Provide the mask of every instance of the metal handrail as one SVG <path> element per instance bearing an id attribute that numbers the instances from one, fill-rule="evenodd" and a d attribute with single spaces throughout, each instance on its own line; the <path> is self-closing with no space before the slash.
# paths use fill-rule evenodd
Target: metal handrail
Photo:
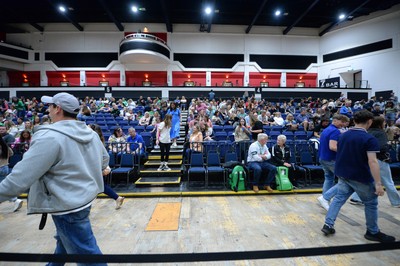
<path id="1" fill-rule="evenodd" d="M 154 40 L 158 42 L 160 42 L 167 46 L 167 43 L 163 40 L 155 36 L 150 34 L 140 33 L 135 33 L 127 35 L 126 35 L 122 41 L 121 42 L 121 43 L 125 41 L 133 38 L 140 39 L 147 39 Z"/>

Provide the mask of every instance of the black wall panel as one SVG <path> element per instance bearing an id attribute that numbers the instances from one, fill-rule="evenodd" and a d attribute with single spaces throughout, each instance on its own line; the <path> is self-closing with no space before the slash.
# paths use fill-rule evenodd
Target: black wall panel
<path id="1" fill-rule="evenodd" d="M 113 91 L 112 94 L 114 98 L 123 98 L 123 97 L 128 99 L 133 98 L 131 99 L 136 100 L 141 96 L 143 96 L 145 98 L 149 97 L 153 98 L 157 97 L 161 98 L 162 94 L 161 90 L 157 90 L 149 89 L 148 90 L 144 90 L 126 91 Z"/>
<path id="2" fill-rule="evenodd" d="M 3 99 L 9 100 L 10 99 L 10 95 L 9 97 L 10 94 L 9 91 L 6 91 L 0 90 L 0 98 L 5 98 Z"/>
<path id="3" fill-rule="evenodd" d="M 118 60 L 118 53 L 45 53 L 45 60 L 53 61 L 58 67 L 105 67 L 114 60 Z"/>
<path id="4" fill-rule="evenodd" d="M 211 91 L 207 88 L 204 88 L 204 91 L 183 91 L 185 92 L 179 91 L 175 91 L 171 90 L 169 93 L 169 97 L 172 101 L 172 99 L 176 99 L 177 95 L 180 98 L 185 95 L 185 98 L 195 98 L 200 97 L 204 98 L 204 97 L 208 98 L 208 93 Z M 225 98 L 242 97 L 244 92 L 242 91 L 229 90 L 225 91 L 214 91 L 216 99 L 221 98 Z M 249 94 L 251 94 L 250 91 L 255 91 L 250 89 L 249 90 Z"/>
<path id="5" fill-rule="evenodd" d="M 352 100 L 353 103 L 353 105 L 355 101 L 359 101 L 364 99 L 365 100 L 367 101 L 368 99 L 368 93 L 363 93 L 359 92 L 361 93 L 355 92 L 348 92 L 347 97 L 347 98 Z"/>
<path id="6" fill-rule="evenodd" d="M 254 55 L 250 54 L 250 61 L 255 62 L 263 69 L 306 69 L 309 65 L 313 63 L 317 63 L 317 56 L 312 56 L 290 55 Z"/>
<path id="7" fill-rule="evenodd" d="M 29 58 L 29 53 L 25 51 L 16 49 L 9 47 L 7 47 L 0 45 L 0 54 L 8 56 L 15 57 L 22 59 L 28 60 Z"/>
<path id="8" fill-rule="evenodd" d="M 328 54 L 323 55 L 323 62 L 327 62 L 343 58 L 345 58 L 358 55 L 377 51 L 391 48 L 393 47 L 393 43 L 392 39 L 388 39 L 383 41 L 373 43 L 344 50 Z"/>
<path id="9" fill-rule="evenodd" d="M 30 98 L 35 97 L 39 99 L 40 99 L 41 96 L 45 95 L 52 96 L 60 92 L 61 91 L 48 91 L 32 90 L 28 90 L 26 91 L 17 91 L 17 97 L 19 97 L 23 96 L 26 98 Z M 104 97 L 104 90 L 94 91 L 81 91 L 69 90 L 68 87 L 65 91 L 77 97 L 82 98 L 87 97 L 85 96 L 93 97 L 97 98 Z"/>
<path id="10" fill-rule="evenodd" d="M 244 54 L 194 54 L 178 53 L 174 53 L 174 61 L 179 61 L 184 67 L 189 68 L 231 68 L 238 62 L 244 62 Z"/>

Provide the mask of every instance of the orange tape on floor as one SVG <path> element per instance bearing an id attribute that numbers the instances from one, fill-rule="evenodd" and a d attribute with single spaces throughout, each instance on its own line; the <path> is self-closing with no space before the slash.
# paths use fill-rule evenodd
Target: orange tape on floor
<path id="1" fill-rule="evenodd" d="M 178 230 L 179 224 L 179 220 L 181 207 L 181 203 L 158 203 L 146 228 L 146 231 L 174 231 Z"/>

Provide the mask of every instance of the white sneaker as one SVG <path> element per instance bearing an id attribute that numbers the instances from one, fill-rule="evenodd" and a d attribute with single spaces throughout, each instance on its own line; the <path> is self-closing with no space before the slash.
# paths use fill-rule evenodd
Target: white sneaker
<path id="1" fill-rule="evenodd" d="M 13 212 L 15 212 L 19 210 L 22 206 L 23 205 L 23 201 L 19 199 L 17 199 L 14 203 Z"/>
<path id="2" fill-rule="evenodd" d="M 165 162 L 164 165 L 163 169 L 161 170 L 166 171 L 171 171 L 171 170 L 168 166 L 167 164 L 169 163 Z"/>
<path id="3" fill-rule="evenodd" d="M 161 147 L 159 145 L 155 145 L 154 148 L 155 149 L 159 149 Z"/>
<path id="4" fill-rule="evenodd" d="M 116 208 L 115 208 L 116 210 L 120 209 L 123 203 L 125 198 L 120 196 L 116 199 Z"/>
<path id="5" fill-rule="evenodd" d="M 158 171 L 162 171 L 164 169 L 165 165 L 164 161 L 163 163 L 162 161 L 158 169 L 156 170 Z"/>
<path id="6" fill-rule="evenodd" d="M 329 210 L 329 201 L 326 200 L 322 197 L 324 196 L 319 196 L 321 197 L 318 197 L 319 204 L 327 211 Z"/>
<path id="7" fill-rule="evenodd" d="M 172 147 L 177 147 L 177 143 L 175 142 L 173 142 Z"/>

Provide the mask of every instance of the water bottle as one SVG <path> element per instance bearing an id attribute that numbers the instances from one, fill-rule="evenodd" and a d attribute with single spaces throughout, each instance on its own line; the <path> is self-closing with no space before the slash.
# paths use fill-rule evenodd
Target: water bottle
<path id="1" fill-rule="evenodd" d="M 285 175 L 285 169 L 281 169 L 281 174 L 282 176 Z"/>

